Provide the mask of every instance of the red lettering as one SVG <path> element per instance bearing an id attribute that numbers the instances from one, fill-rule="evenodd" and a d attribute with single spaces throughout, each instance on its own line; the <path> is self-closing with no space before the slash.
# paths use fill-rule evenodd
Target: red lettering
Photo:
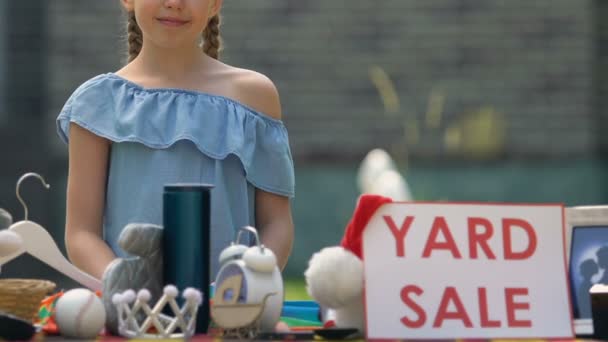
<path id="1" fill-rule="evenodd" d="M 534 229 L 531 224 L 526 221 L 521 219 L 506 218 L 502 220 L 503 246 L 504 256 L 505 260 L 520 260 L 529 258 L 534 254 L 537 244 L 537 238 Z M 528 244 L 527 248 L 520 252 L 514 252 L 513 250 L 511 234 L 513 227 L 518 227 L 523 229 L 526 233 L 528 237 Z"/>
<path id="2" fill-rule="evenodd" d="M 515 310 L 529 310 L 530 306 L 529 302 L 515 302 L 514 297 L 519 295 L 523 296 L 528 294 L 528 288 L 505 288 L 505 296 L 507 316 L 507 323 L 509 327 L 531 327 L 532 325 L 531 320 L 517 320 L 515 316 Z"/>
<path id="3" fill-rule="evenodd" d="M 468 316 L 463 304 L 459 297 L 457 292 L 454 287 L 447 287 L 444 292 L 437 314 L 434 321 L 433 325 L 434 329 L 442 326 L 444 320 L 449 319 L 457 319 L 462 321 L 465 327 L 469 328 L 472 327 L 472 322 Z M 452 302 L 456 308 L 456 311 L 450 313 L 448 310 L 449 303 Z"/>
<path id="4" fill-rule="evenodd" d="M 397 257 L 405 257 L 405 237 L 415 217 L 407 216 L 401 226 L 401 228 L 397 228 L 397 227 L 391 216 L 383 216 L 384 221 L 385 221 L 393 235 L 395 239 L 397 252 Z"/>
<path id="5" fill-rule="evenodd" d="M 436 249 L 440 250 L 445 249 L 449 250 L 452 254 L 454 258 L 459 259 L 462 257 L 451 234 L 445 218 L 441 216 L 435 218 L 431 231 L 423 252 L 423 258 L 427 258 L 430 257 L 432 250 Z M 440 231 L 445 238 L 446 242 L 440 242 L 436 240 Z"/>
<path id="6" fill-rule="evenodd" d="M 425 324 L 426 320 L 426 314 L 423 308 L 420 307 L 414 300 L 409 297 L 410 292 L 419 296 L 424 292 L 419 286 L 409 285 L 402 288 L 400 295 L 403 302 L 418 315 L 416 320 L 411 320 L 407 317 L 402 317 L 401 321 L 406 327 L 411 328 L 420 328 Z"/>
<path id="7" fill-rule="evenodd" d="M 469 255 L 471 259 L 477 259 L 477 244 L 482 249 L 488 259 L 497 259 L 488 244 L 488 240 L 492 237 L 493 233 L 493 227 L 490 221 L 484 218 L 478 218 L 472 217 L 468 219 L 468 228 L 469 250 Z M 476 227 L 480 227 L 484 228 L 484 232 L 478 232 Z"/>
<path id="8" fill-rule="evenodd" d="M 490 320 L 488 312 L 488 305 L 486 289 L 485 287 L 479 287 L 478 290 L 479 303 L 480 321 L 481 327 L 485 328 L 500 327 L 500 321 L 496 320 Z"/>

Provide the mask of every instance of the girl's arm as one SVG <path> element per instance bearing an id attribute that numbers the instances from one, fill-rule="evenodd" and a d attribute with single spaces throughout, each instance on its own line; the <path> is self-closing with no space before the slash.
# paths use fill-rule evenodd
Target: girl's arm
<path id="1" fill-rule="evenodd" d="M 273 251 L 277 258 L 277 263 L 280 270 L 283 270 L 288 260 L 292 248 L 294 237 L 294 231 L 289 198 L 282 196 L 276 195 L 256 188 L 256 225 L 260 232 L 262 243 Z"/>
<path id="2" fill-rule="evenodd" d="M 262 243 L 275 253 L 279 269 L 283 270 L 288 260 L 292 248 L 294 237 L 294 229 L 289 198 L 264 191 L 256 188 L 255 200 L 256 212 L 256 227 L 260 232 Z M 235 96 L 238 100 L 278 120 L 282 120 L 282 114 L 279 94 L 273 82 L 265 76 L 256 72 L 244 72 L 235 84 L 238 88 Z"/>
<path id="3" fill-rule="evenodd" d="M 66 218 L 65 239 L 68 255 L 72 263 L 84 271 L 100 280 L 106 267 L 115 257 L 112 251 L 102 238 L 102 223 L 106 189 L 107 166 L 110 142 L 71 122 L 70 127 L 69 160 L 69 168 L 67 188 L 67 211 Z"/>

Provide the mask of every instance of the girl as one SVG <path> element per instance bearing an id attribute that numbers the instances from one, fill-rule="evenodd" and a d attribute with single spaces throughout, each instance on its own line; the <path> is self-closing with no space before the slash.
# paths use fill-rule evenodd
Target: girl
<path id="1" fill-rule="evenodd" d="M 120 0 L 128 14 L 129 63 L 116 72 L 99 75 L 85 82 L 69 98 L 57 119 L 58 131 L 63 140 L 69 143 L 69 169 L 67 190 L 66 243 L 68 254 L 74 264 L 99 279 L 107 265 L 117 256 L 125 256 L 116 243 L 121 230 L 129 222 L 144 222 L 162 225 L 162 199 L 163 185 L 169 183 L 213 183 L 211 211 L 212 274 L 218 272 L 217 255 L 233 240 L 235 230 L 248 224 L 259 228 L 263 243 L 275 253 L 281 270 L 285 265 L 292 247 L 294 233 L 289 200 L 294 194 L 293 164 L 286 130 L 282 122 L 279 98 L 274 84 L 262 74 L 226 65 L 218 60 L 220 45 L 219 29 L 222 0 Z"/>

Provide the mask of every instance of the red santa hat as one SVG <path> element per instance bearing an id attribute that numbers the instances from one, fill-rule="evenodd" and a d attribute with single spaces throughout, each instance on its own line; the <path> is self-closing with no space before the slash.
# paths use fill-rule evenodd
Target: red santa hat
<path id="1" fill-rule="evenodd" d="M 336 325 L 342 327 L 358 327 L 362 332 L 364 328 L 363 289 L 363 263 L 362 252 L 363 231 L 378 208 L 384 204 L 392 202 L 390 198 L 377 195 L 365 194 L 360 197 L 350 220 L 346 227 L 340 246 L 327 247 L 312 256 L 308 268 L 304 274 L 309 295 L 324 307 L 329 309 L 324 319 L 324 327 L 330 327 Z"/>
<path id="2" fill-rule="evenodd" d="M 364 194 L 359 199 L 352 217 L 345 230 L 345 232 L 341 242 L 341 246 L 356 255 L 359 259 L 363 259 L 362 250 L 363 231 L 371 218 L 378 208 L 384 204 L 392 202 L 392 199 L 384 196 L 369 194 Z"/>

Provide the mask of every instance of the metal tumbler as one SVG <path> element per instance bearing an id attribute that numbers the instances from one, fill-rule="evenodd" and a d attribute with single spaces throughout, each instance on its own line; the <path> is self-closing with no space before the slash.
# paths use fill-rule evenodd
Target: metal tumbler
<path id="1" fill-rule="evenodd" d="M 210 195 L 213 185 L 201 184 L 169 184 L 164 186 L 163 201 L 163 222 L 164 226 L 163 239 L 163 274 L 165 284 L 173 284 L 181 291 L 188 287 L 196 288 L 203 293 L 203 302 L 198 311 L 196 326 L 196 333 L 206 333 L 210 322 L 209 294 L 210 278 Z"/>

